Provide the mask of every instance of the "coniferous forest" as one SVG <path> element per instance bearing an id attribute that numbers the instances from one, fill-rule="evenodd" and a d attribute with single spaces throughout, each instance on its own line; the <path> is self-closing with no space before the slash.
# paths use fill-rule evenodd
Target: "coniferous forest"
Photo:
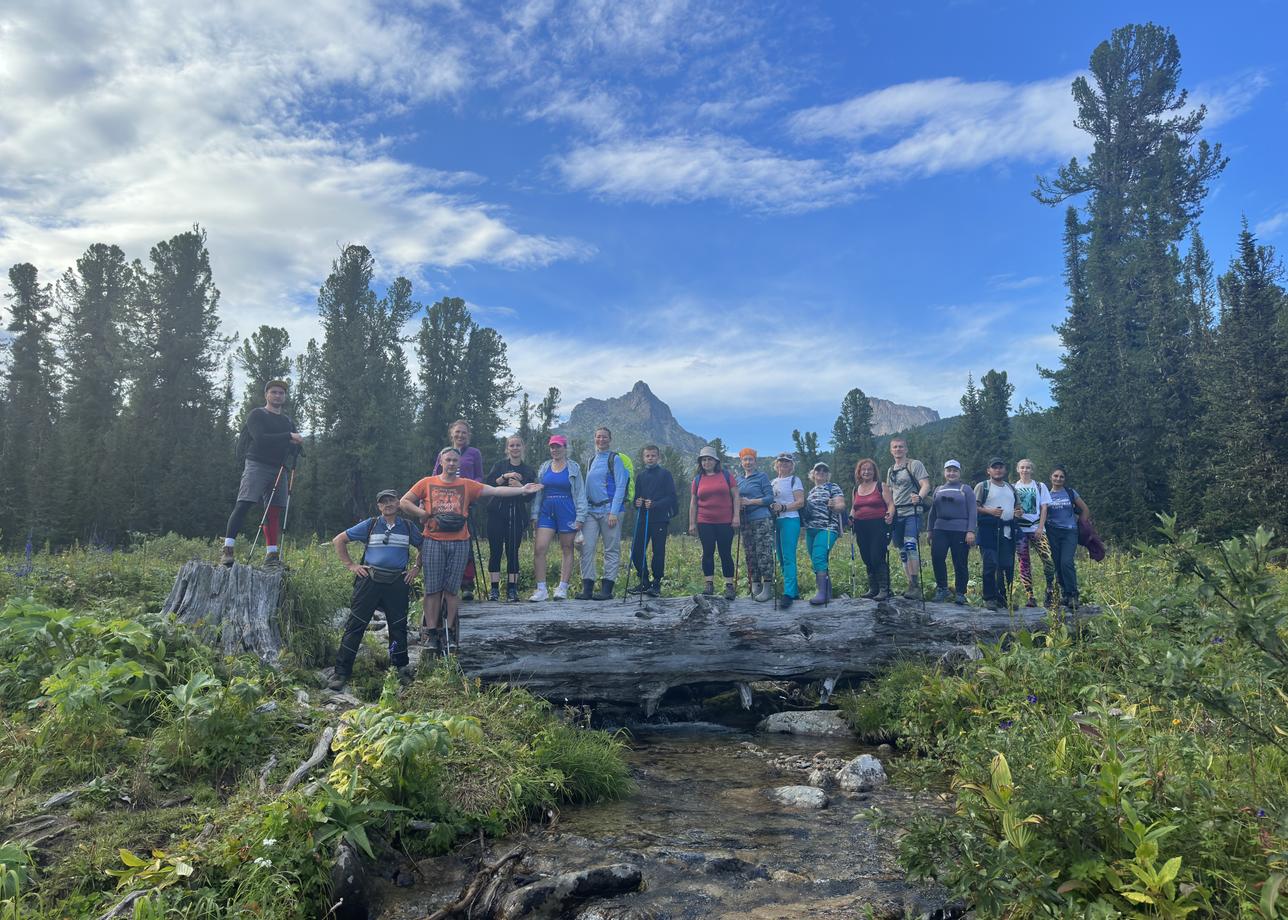
<path id="1" fill-rule="evenodd" d="M 398 278 L 379 296 L 373 285 L 375 256 L 362 245 L 345 246 L 317 292 L 322 339 L 292 344 L 285 330 L 267 324 L 238 339 L 220 331 L 218 289 L 202 229 L 195 225 L 134 258 L 109 241 L 94 244 L 57 278 L 43 277 L 27 262 L 8 269 L 0 421 L 0 536 L 5 544 L 127 541 L 132 533 L 218 534 L 240 471 L 235 453 L 241 417 L 260 400 L 262 381 L 281 375 L 293 380 L 288 410 L 307 437 L 292 503 L 291 530 L 331 533 L 366 512 L 375 489 L 412 482 L 454 418 L 468 418 L 485 455 L 512 424 L 527 435 L 550 430 L 559 404 L 556 389 L 533 405 L 509 370 L 502 335 L 474 320 L 461 297 L 447 297 L 425 308 L 406 278 Z M 1223 150 L 1203 139 L 1204 109 L 1188 102 L 1176 38 L 1162 26 L 1146 25 L 1119 29 L 1092 54 L 1088 76 L 1073 81 L 1078 127 L 1090 136 L 1090 153 L 1037 180 L 1035 202 L 1065 209 L 1063 241 L 1067 298 L 1059 365 L 1042 370 L 1051 387 L 1050 407 L 1014 406 L 1005 368 L 965 379 L 961 417 L 911 432 L 911 452 L 933 469 L 950 455 L 960 458 L 966 479 L 981 479 L 988 456 L 1033 457 L 1040 471 L 1062 462 L 1106 535 L 1122 543 L 1151 536 L 1162 511 L 1212 536 L 1225 536 L 1258 521 L 1288 531 L 1288 303 L 1279 258 L 1244 226 L 1207 229 L 1238 239 L 1230 264 L 1214 266 L 1199 230 L 1205 196 L 1228 162 Z M 871 436 L 862 390 L 844 394 L 830 443 L 839 466 L 880 447 Z M 822 454 L 816 432 L 795 433 L 802 460 Z"/>

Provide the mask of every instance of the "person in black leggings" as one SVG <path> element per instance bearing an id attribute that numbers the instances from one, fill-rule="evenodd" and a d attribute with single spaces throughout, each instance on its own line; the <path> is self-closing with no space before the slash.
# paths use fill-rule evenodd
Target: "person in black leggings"
<path id="1" fill-rule="evenodd" d="M 723 469 L 718 452 L 708 445 L 699 451 L 699 470 L 691 485 L 690 516 L 690 534 L 698 534 L 702 547 L 702 570 L 704 577 L 704 595 L 714 595 L 714 553 L 718 548 L 725 584 L 724 598 L 732 599 L 736 596 L 734 562 L 731 550 L 735 531 L 740 525 L 738 485 L 733 476 Z"/>
<path id="2" fill-rule="evenodd" d="M 974 491 L 960 479 L 960 464 L 955 460 L 948 460 L 945 464 L 944 473 L 945 483 L 934 490 L 929 517 L 932 562 L 936 583 L 935 602 L 948 600 L 946 557 L 951 550 L 955 580 L 954 602 L 962 606 L 966 601 L 965 594 L 968 582 L 968 559 L 969 547 L 974 545 L 977 528 L 977 506 Z"/>
<path id="3" fill-rule="evenodd" d="M 856 463 L 854 474 L 855 487 L 850 515 L 854 535 L 867 572 L 868 588 L 862 597 L 867 599 L 888 600 L 890 596 L 890 581 L 887 548 L 889 541 L 889 526 L 886 522 L 886 515 L 892 504 L 881 481 L 875 461 L 870 458 L 863 458 Z"/>
<path id="4" fill-rule="evenodd" d="M 517 583 L 519 571 L 519 547 L 528 518 L 528 501 L 525 497 L 494 499 L 489 505 L 486 522 L 486 534 L 489 544 L 488 571 L 491 585 L 489 599 L 493 601 L 499 600 L 499 585 L 502 553 L 505 557 L 507 576 L 507 601 L 517 601 Z M 524 442 L 519 436 L 511 436 L 506 443 L 506 456 L 495 464 L 483 479 L 486 484 L 497 486 L 519 486 L 536 480 L 536 471 L 523 462 Z"/>

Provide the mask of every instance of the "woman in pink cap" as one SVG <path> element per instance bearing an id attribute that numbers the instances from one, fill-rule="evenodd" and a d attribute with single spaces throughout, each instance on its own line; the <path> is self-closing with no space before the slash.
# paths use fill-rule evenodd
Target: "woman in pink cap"
<path id="1" fill-rule="evenodd" d="M 574 535 L 581 527 L 588 510 L 584 477 L 578 463 L 566 457 L 567 441 L 563 435 L 552 435 L 548 442 L 551 459 L 541 465 L 536 480 L 545 487 L 532 501 L 531 518 L 536 529 L 534 552 L 534 575 L 536 590 L 529 600 L 542 602 L 550 597 L 547 588 L 547 554 L 550 543 L 557 533 L 561 550 L 560 581 L 553 594 L 554 599 L 566 599 L 572 567 Z"/>

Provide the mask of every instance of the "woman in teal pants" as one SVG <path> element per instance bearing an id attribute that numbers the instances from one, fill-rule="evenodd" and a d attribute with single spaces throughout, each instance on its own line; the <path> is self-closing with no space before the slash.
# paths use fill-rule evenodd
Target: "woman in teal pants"
<path id="1" fill-rule="evenodd" d="M 783 605 L 788 608 L 799 595 L 798 590 L 796 556 L 801 527 L 799 512 L 805 501 L 804 483 L 794 474 L 794 460 L 790 453 L 782 453 L 776 458 L 775 465 L 777 476 L 772 482 L 774 500 L 770 507 L 775 516 L 775 524 L 783 576 Z"/>

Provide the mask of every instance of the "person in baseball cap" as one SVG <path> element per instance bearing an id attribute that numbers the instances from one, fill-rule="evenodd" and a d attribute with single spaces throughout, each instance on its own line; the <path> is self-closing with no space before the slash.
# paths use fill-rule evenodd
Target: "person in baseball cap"
<path id="1" fill-rule="evenodd" d="M 775 516 L 775 526 L 783 581 L 781 600 L 784 607 L 789 607 L 799 596 L 796 557 L 801 528 L 799 509 L 805 504 L 805 492 L 803 482 L 794 473 L 795 462 L 792 454 L 783 451 L 775 459 L 776 478 L 771 482 L 774 495 L 771 510 Z"/>
<path id="2" fill-rule="evenodd" d="M 550 543 L 557 538 L 561 549 L 560 581 L 553 593 L 553 599 L 567 599 L 574 557 L 574 538 L 583 525 L 588 509 L 584 475 L 578 463 L 567 457 L 567 437 L 555 433 L 548 438 L 549 460 L 543 462 L 537 472 L 536 480 L 544 486 L 543 491 L 532 500 L 530 516 L 535 530 L 534 551 L 534 578 L 537 588 L 529 600 L 536 602 L 548 600 L 551 596 L 546 583 L 547 559 Z"/>

